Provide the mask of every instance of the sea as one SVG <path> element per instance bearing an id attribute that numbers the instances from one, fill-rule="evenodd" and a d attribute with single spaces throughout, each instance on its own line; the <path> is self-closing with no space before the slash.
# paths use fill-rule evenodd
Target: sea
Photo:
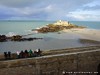
<path id="1" fill-rule="evenodd" d="M 29 37 L 44 38 L 42 39 L 30 41 L 16 42 L 14 41 L 0 42 L 0 52 L 1 54 L 6 51 L 12 51 L 10 52 L 15 53 L 16 51 L 20 51 L 24 50 L 23 51 L 27 49 L 28 50 L 33 49 L 31 50 L 35 50 L 39 48 L 42 50 L 49 50 L 62 49 L 66 48 L 79 47 L 88 46 L 93 44 L 85 44 L 80 42 L 79 40 L 81 37 L 80 35 L 72 34 L 61 32 L 61 34 L 57 33 L 59 32 L 51 33 L 44 33 L 46 34 L 40 33 L 36 33 L 31 30 L 33 29 L 45 26 L 45 25 L 56 22 L 57 21 L 36 21 L 32 20 L 34 21 L 30 20 L 10 20 L 4 21 L 6 20 L 1 20 L 0 23 L 0 35 L 4 35 L 3 34 L 7 36 L 18 35 L 27 35 L 27 36 L 24 37 Z M 98 21 L 69 21 L 70 23 L 81 26 L 84 26 L 90 29 L 96 29 L 100 30 L 100 22 Z M 31 34 L 33 35 L 28 35 L 26 34 Z"/>

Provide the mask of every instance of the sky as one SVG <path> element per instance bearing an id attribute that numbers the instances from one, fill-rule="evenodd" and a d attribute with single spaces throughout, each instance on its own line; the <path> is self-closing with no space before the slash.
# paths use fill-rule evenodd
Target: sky
<path id="1" fill-rule="evenodd" d="M 100 21 L 100 0 L 0 0 L 0 20 L 61 20 L 78 21 Z"/>

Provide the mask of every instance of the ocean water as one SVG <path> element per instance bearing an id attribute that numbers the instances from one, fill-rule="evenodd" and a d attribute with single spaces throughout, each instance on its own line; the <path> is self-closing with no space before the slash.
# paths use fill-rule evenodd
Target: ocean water
<path id="1" fill-rule="evenodd" d="M 6 34 L 10 32 L 12 32 L 18 34 L 27 34 L 29 30 L 31 30 L 35 28 L 43 26 L 49 23 L 53 23 L 52 22 L 44 21 L 0 21 L 0 34 Z"/>
<path id="2" fill-rule="evenodd" d="M 0 34 L 6 34 L 10 32 L 12 32 L 18 34 L 27 34 L 27 33 L 31 31 L 29 30 L 31 30 L 38 27 L 45 26 L 47 24 L 53 23 L 56 21 L 0 21 Z M 86 26 L 88 28 L 96 29 L 100 29 L 100 22 L 96 21 L 98 22 L 94 21 L 89 22 L 91 21 L 70 21 L 70 23 L 75 24 L 81 26 Z"/>
<path id="3" fill-rule="evenodd" d="M 91 29 L 99 29 L 100 31 L 100 22 L 98 21 L 69 21 L 72 23 L 80 26 L 84 26 Z"/>
<path id="4" fill-rule="evenodd" d="M 38 34 L 35 34 L 35 32 L 33 35 L 27 36 L 30 37 L 35 37 L 44 38 L 41 40 L 28 41 L 20 42 L 14 42 L 10 41 L 6 42 L 0 42 L 0 53 L 3 53 L 5 51 L 9 51 L 14 52 L 23 50 L 27 49 L 28 51 L 29 49 L 36 50 L 38 48 L 40 48 L 42 50 L 60 49 L 64 48 L 77 47 L 83 46 L 87 46 L 87 44 L 83 44 L 79 42 L 79 38 L 82 36 L 78 35 L 65 33 L 60 34 L 56 33 Z M 45 26 L 47 24 L 53 23 L 56 21 L 0 21 L 0 34 L 10 35 L 15 34 L 25 35 L 31 33 L 33 32 L 31 30 L 36 28 L 38 27 Z M 100 29 L 100 22 L 96 22 L 80 21 L 69 21 L 74 24 L 79 25 L 85 26 L 92 29 Z"/>

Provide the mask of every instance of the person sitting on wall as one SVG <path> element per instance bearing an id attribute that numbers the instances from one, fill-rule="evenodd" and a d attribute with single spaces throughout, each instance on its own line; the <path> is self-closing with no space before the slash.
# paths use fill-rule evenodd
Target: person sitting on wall
<path id="1" fill-rule="evenodd" d="M 28 52 L 26 49 L 24 53 L 25 54 L 25 58 L 29 57 Z"/>
<path id="2" fill-rule="evenodd" d="M 17 58 L 20 58 L 20 52 L 18 51 L 15 53 L 17 54 Z"/>
<path id="3" fill-rule="evenodd" d="M 41 56 L 42 51 L 39 49 L 37 49 L 36 52 L 37 52 L 37 56 Z"/>
<path id="4" fill-rule="evenodd" d="M 33 55 L 33 53 L 31 49 L 29 51 L 29 57 L 32 57 Z"/>
<path id="5" fill-rule="evenodd" d="M 35 58 L 37 55 L 37 51 L 33 51 L 35 52 L 33 54 Z"/>
<path id="6" fill-rule="evenodd" d="M 24 52 L 22 50 L 20 53 L 20 58 L 24 58 Z"/>

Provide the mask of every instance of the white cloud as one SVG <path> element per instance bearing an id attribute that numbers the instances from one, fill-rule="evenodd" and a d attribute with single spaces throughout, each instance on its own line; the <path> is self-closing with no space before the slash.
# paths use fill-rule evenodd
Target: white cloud
<path id="1" fill-rule="evenodd" d="M 100 7 L 100 0 L 95 0 L 95 1 L 88 3 L 85 5 L 83 6 L 86 7 L 88 6 L 89 7 L 94 7 L 99 5 Z"/>
<path id="2" fill-rule="evenodd" d="M 84 20 L 86 18 L 84 17 L 80 14 L 69 14 L 65 16 L 73 18 L 75 18 L 79 20 L 82 19 L 80 20 Z"/>
<path id="3" fill-rule="evenodd" d="M 65 16 L 69 17 L 79 20 L 85 20 L 85 21 L 87 20 L 94 21 L 92 20 L 97 21 L 95 20 L 99 21 L 100 21 L 100 13 L 99 15 L 100 11 L 86 11 L 80 10 L 82 11 L 77 11 L 71 12 Z"/>
<path id="4" fill-rule="evenodd" d="M 94 17 L 96 19 L 98 19 L 98 16 L 100 12 L 99 10 L 97 11 L 96 9 L 94 12 L 94 8 L 92 11 L 86 10 L 85 7 L 87 7 L 87 10 L 90 4 L 90 6 L 94 6 L 97 5 L 98 5 L 97 0 L 42 0 L 44 1 L 40 0 L 0 0 L 0 11 L 1 9 L 0 14 L 1 16 L 8 19 L 10 18 L 14 19 L 14 18 L 18 19 L 22 18 L 20 19 L 32 19 L 32 18 L 36 19 L 55 20 L 62 19 L 69 20 L 67 19 L 87 20 L 91 20 L 91 17 L 94 21 Z M 93 1 L 95 4 L 93 5 Z M 97 9 L 100 7 L 96 6 L 98 7 Z M 2 19 L 1 17 L 0 19 Z"/>
<path id="5" fill-rule="evenodd" d="M 48 12 L 50 12 L 54 11 L 54 6 L 53 5 L 49 5 L 45 7 L 44 10 Z"/>

